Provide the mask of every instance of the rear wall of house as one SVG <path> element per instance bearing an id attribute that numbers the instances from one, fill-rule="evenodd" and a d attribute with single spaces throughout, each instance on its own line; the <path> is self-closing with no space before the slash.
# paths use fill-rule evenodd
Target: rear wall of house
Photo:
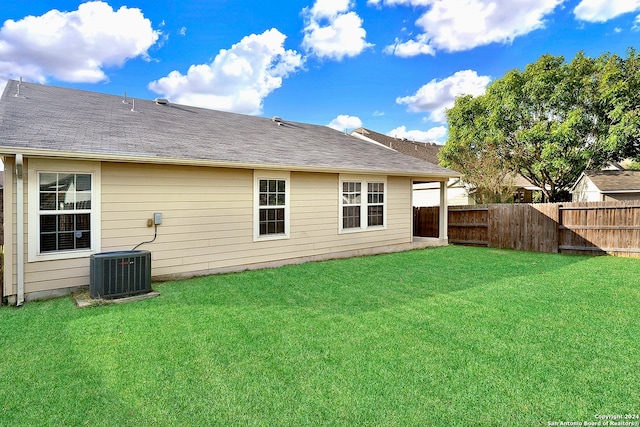
<path id="1" fill-rule="evenodd" d="M 152 251 L 153 276 L 180 275 L 302 257 L 307 257 L 411 241 L 411 187 L 409 178 L 388 178 L 387 228 L 382 230 L 342 234 L 338 233 L 339 185 L 339 174 L 290 173 L 290 239 L 253 242 L 253 171 L 199 167 L 174 167 L 147 165 L 104 164 L 102 168 L 102 251 L 130 249 L 137 244 L 153 238 L 153 229 L 146 226 L 155 211 L 163 213 L 163 223 L 159 226 L 156 242 L 139 247 Z"/>
<path id="2" fill-rule="evenodd" d="M 603 197 L 598 188 L 588 177 L 583 176 L 577 184 L 573 190 L 572 199 L 573 202 L 584 202 L 599 201 L 603 201 Z"/>
<path id="3" fill-rule="evenodd" d="M 339 174 L 291 172 L 290 177 L 290 237 L 284 240 L 254 241 L 253 170 L 116 163 L 102 163 L 100 170 L 101 180 L 101 252 L 127 250 L 154 237 L 154 228 L 146 225 L 156 211 L 163 214 L 163 222 L 158 227 L 156 240 L 140 247 L 152 252 L 152 276 L 165 278 L 236 269 L 265 263 L 317 257 L 366 250 L 370 248 L 412 242 L 411 179 L 404 177 L 374 177 L 386 180 L 387 221 L 385 229 L 340 234 L 339 229 Z M 76 259 L 30 262 L 25 267 L 25 293 L 88 285 L 90 257 Z M 4 293 L 15 292 L 15 285 Z"/>

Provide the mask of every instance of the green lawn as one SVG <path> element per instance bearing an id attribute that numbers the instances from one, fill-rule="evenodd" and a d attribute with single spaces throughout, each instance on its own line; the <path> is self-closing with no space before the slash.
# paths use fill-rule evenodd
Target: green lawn
<path id="1" fill-rule="evenodd" d="M 550 422 L 597 421 L 596 414 L 640 414 L 640 259 L 569 256 L 463 247 L 448 247 L 215 276 L 153 285 L 162 295 L 142 302 L 77 309 L 69 298 L 28 303 L 21 308 L 0 307 L 0 425 L 103 425 L 126 426 L 220 425 L 459 426 L 547 426 Z"/>

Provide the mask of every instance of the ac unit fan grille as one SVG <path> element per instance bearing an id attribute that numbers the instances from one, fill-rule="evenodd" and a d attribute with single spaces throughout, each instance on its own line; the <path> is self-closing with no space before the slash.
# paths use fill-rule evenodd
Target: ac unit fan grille
<path id="1" fill-rule="evenodd" d="M 150 251 L 133 251 L 106 252 L 93 255 L 90 261 L 90 298 L 117 298 L 151 292 L 151 260 Z"/>

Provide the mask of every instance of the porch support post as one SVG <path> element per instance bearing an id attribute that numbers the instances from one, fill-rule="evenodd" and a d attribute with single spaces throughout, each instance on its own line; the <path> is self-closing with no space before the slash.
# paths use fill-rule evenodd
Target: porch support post
<path id="1" fill-rule="evenodd" d="M 448 239 L 448 205 L 447 186 L 448 182 L 443 180 L 440 184 L 440 198 L 439 221 L 439 238 L 446 240 Z"/>

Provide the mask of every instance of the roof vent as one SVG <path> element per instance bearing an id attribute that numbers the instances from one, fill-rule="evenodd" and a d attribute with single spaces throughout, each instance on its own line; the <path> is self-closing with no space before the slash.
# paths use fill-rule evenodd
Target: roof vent
<path id="1" fill-rule="evenodd" d="M 17 84 L 17 93 L 13 96 L 17 97 L 22 98 L 25 96 L 22 96 L 20 91 L 22 84 L 23 86 L 23 81 L 21 75 Z"/>
<path id="2" fill-rule="evenodd" d="M 282 118 L 278 116 L 274 116 L 272 119 L 272 121 L 279 123 L 282 123 Z"/>
<path id="3" fill-rule="evenodd" d="M 167 105 L 169 102 L 169 100 L 165 98 L 156 98 L 155 100 L 156 104 L 163 105 Z"/>

